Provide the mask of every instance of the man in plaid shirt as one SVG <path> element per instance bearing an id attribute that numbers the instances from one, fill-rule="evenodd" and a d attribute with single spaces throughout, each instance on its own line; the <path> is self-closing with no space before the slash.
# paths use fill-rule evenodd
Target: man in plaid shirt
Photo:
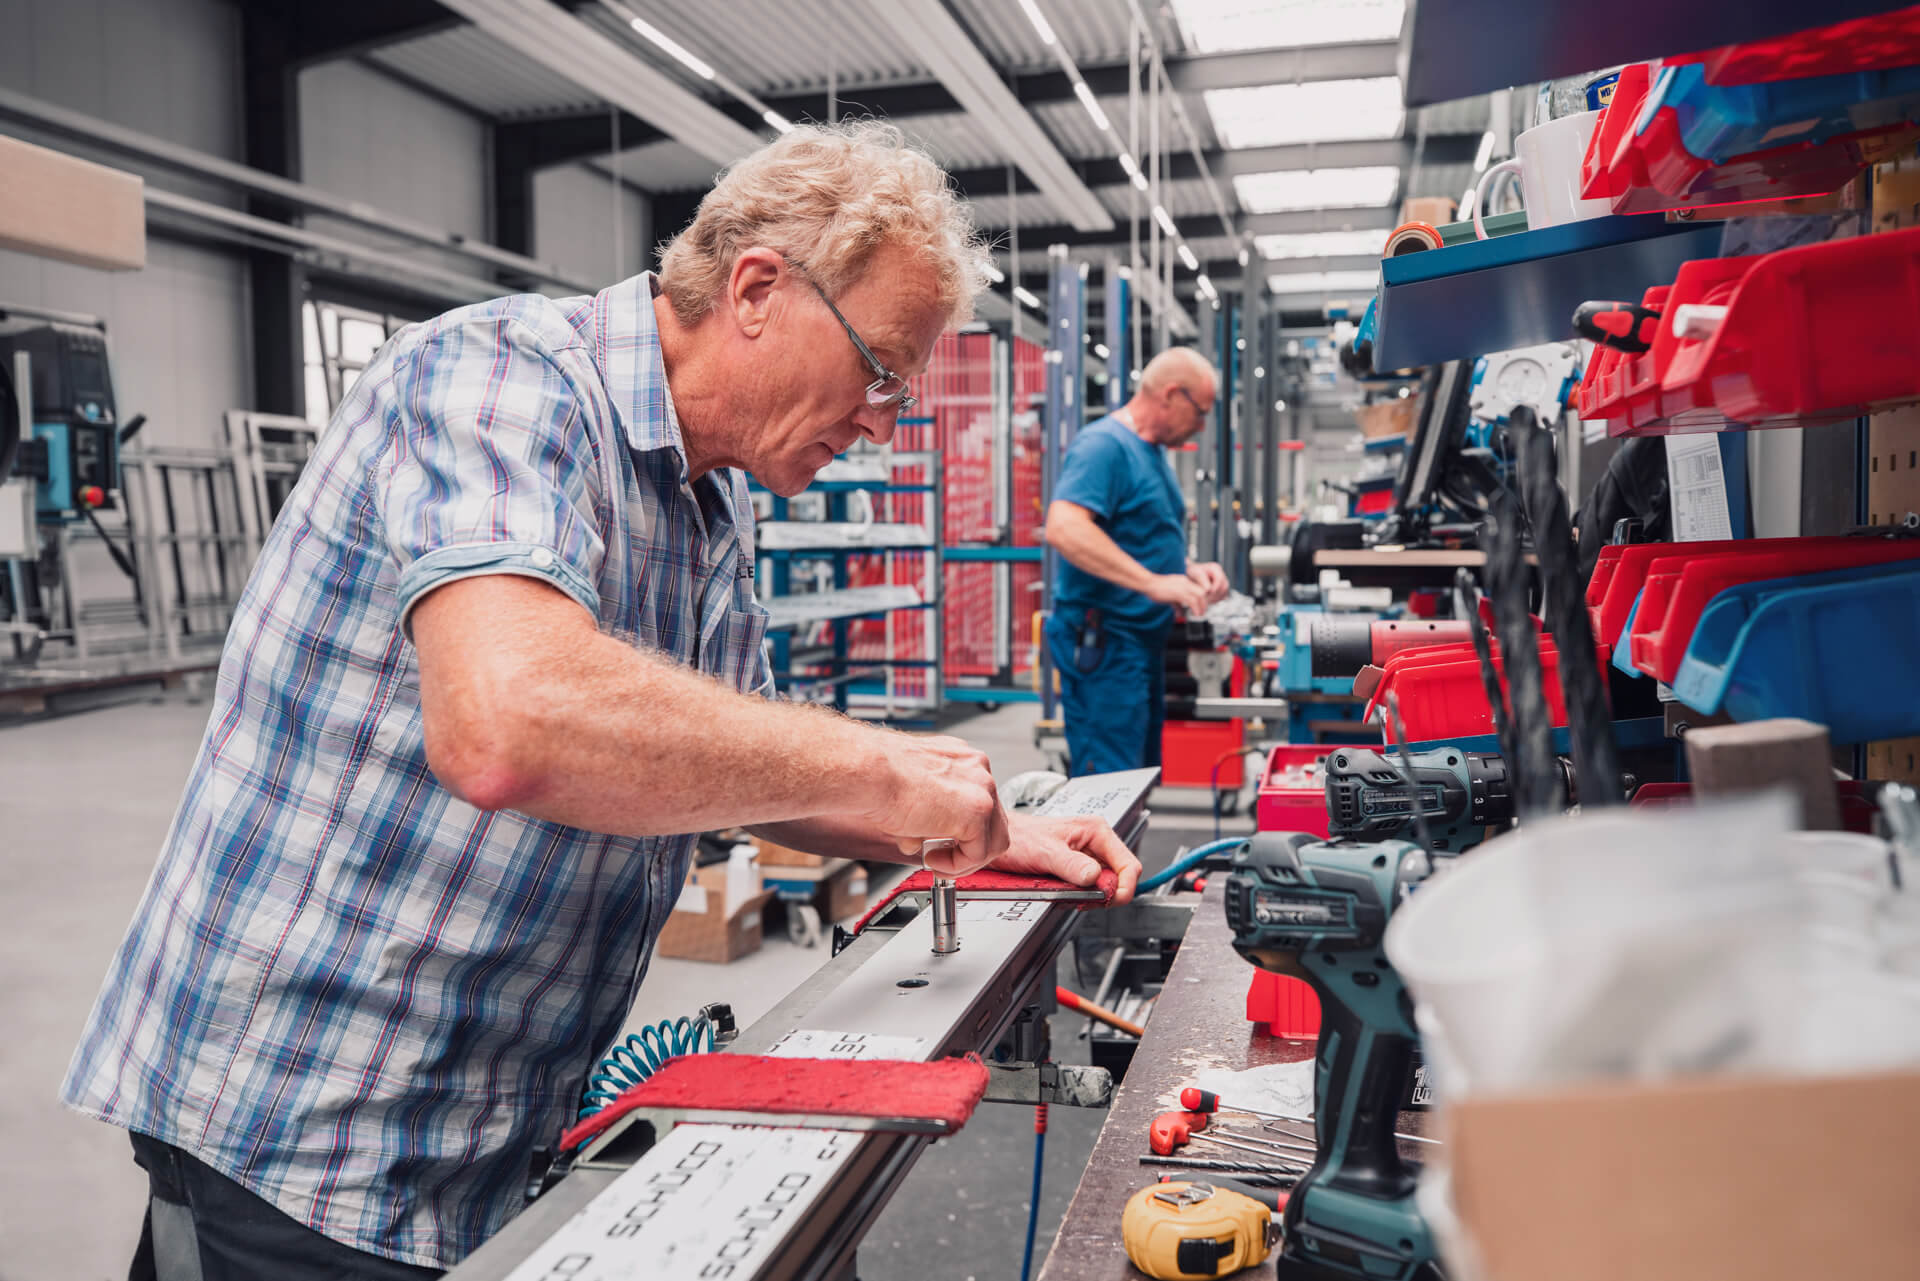
<path id="1" fill-rule="evenodd" d="M 774 701 L 753 577 L 752 517 L 744 472 L 789 495 L 860 437 L 887 442 L 941 331 L 968 318 L 985 259 L 941 171 L 884 125 L 797 129 L 729 171 L 664 255 L 661 269 L 584 298 L 509 297 L 407 328 L 380 352 L 343 403 L 266 543 L 229 634 L 210 723 L 156 871 L 106 981 L 62 1091 L 68 1105 L 128 1129 L 153 1191 L 135 1275 L 179 1279 L 437 1276 L 493 1234 L 518 1208 L 531 1154 L 570 1119 L 590 1064 L 621 1026 L 701 831 L 741 824 L 803 849 L 901 861 L 928 836 L 958 837 L 956 864 L 1049 872 L 1084 885 L 1114 867 L 1128 896 L 1140 867 L 1103 824 L 1008 818 L 982 755 L 956 739 L 901 735 L 803 705 Z"/>

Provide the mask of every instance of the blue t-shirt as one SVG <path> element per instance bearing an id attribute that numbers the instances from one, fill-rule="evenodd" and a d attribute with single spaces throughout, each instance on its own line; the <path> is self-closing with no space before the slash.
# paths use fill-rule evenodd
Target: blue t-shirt
<path id="1" fill-rule="evenodd" d="M 1052 497 L 1086 508 L 1116 544 L 1152 573 L 1183 574 L 1186 568 L 1185 504 L 1163 448 L 1148 443 L 1115 417 L 1107 416 L 1081 429 L 1067 450 Z M 1060 556 L 1054 596 L 1057 607 L 1067 610 L 1099 609 L 1105 619 L 1135 630 L 1153 630 L 1171 623 L 1173 609 L 1080 569 Z"/>

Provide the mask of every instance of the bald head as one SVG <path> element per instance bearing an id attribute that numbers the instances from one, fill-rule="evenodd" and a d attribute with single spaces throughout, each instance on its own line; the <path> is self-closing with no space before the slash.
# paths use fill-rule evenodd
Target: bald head
<path id="1" fill-rule="evenodd" d="M 1142 371 L 1139 387 L 1125 408 L 1135 430 L 1152 444 L 1179 445 L 1203 430 L 1215 404 L 1219 380 L 1213 366 L 1192 347 L 1172 347 L 1154 356 Z"/>

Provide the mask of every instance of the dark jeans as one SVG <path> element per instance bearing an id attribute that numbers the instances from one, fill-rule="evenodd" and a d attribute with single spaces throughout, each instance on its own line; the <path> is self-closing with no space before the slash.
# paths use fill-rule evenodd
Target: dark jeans
<path id="1" fill-rule="evenodd" d="M 151 1198 L 141 1237 L 129 1274 L 129 1281 L 420 1281 L 442 1276 L 439 1270 L 401 1263 L 351 1248 L 301 1224 L 263 1199 L 178 1148 L 138 1133 L 130 1135 L 137 1163 L 149 1174 Z"/>
<path id="2" fill-rule="evenodd" d="M 1111 625 L 1087 629 L 1084 611 L 1062 609 L 1048 619 L 1043 633 L 1059 677 L 1063 718 L 1073 777 L 1161 764 L 1161 739 L 1164 717 L 1166 628 L 1143 634 Z"/>

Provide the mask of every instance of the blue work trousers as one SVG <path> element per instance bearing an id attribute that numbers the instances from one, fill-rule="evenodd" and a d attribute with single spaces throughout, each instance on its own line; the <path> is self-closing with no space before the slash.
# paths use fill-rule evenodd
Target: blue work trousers
<path id="1" fill-rule="evenodd" d="M 1049 616 L 1045 631 L 1049 652 L 1059 676 L 1064 723 L 1073 776 L 1160 765 L 1164 715 L 1166 627 L 1142 633 L 1108 625 L 1088 627 L 1084 610 L 1066 609 Z"/>

